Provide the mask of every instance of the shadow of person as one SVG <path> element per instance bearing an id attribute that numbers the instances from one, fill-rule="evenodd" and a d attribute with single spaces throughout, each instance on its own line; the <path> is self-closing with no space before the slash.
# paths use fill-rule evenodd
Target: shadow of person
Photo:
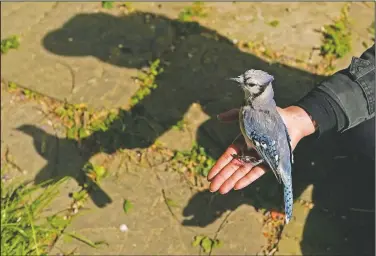
<path id="1" fill-rule="evenodd" d="M 355 154 L 350 154 L 342 148 L 341 137 L 330 135 L 325 136 L 320 140 L 316 141 L 312 138 L 305 139 L 298 145 L 295 151 L 295 162 L 293 167 L 294 201 L 301 196 L 303 200 L 311 200 L 314 206 L 309 212 L 307 216 L 301 211 L 302 207 L 296 206 L 297 216 L 296 223 L 292 222 L 286 230 L 286 239 L 294 239 L 290 237 L 299 238 L 302 255 L 374 255 L 374 240 L 375 236 L 374 225 L 375 193 L 374 195 L 375 183 L 374 161 Z M 232 191 L 225 195 L 214 194 L 207 190 L 195 194 L 189 201 L 182 213 L 186 218 L 181 224 L 185 226 L 194 226 L 205 227 L 218 219 L 229 210 L 233 211 L 243 204 L 250 205 L 256 209 L 263 208 L 269 211 L 272 210 L 283 211 L 283 201 L 281 188 L 271 173 L 267 173 L 249 186 L 239 191 Z M 301 194 L 312 184 L 311 197 Z M 283 253 L 296 253 L 296 249 L 292 247 L 290 252 L 285 246 Z M 303 232 L 300 236 L 300 225 L 304 225 Z"/>
<path id="2" fill-rule="evenodd" d="M 329 255 L 374 255 L 375 251 L 374 245 L 375 233 L 374 227 L 375 223 L 374 215 L 375 205 L 375 162 L 361 150 L 357 149 L 355 139 L 360 141 L 360 137 L 355 137 L 353 132 L 364 125 L 360 125 L 340 135 L 328 135 L 306 150 L 315 166 L 308 167 L 309 159 L 303 156 L 300 161 L 302 171 L 297 176 L 301 178 L 308 173 L 311 185 L 313 183 L 312 198 L 315 206 L 309 213 L 305 222 L 303 237 L 300 243 L 303 254 L 308 255 L 324 254 Z"/>
<path id="3" fill-rule="evenodd" d="M 57 181 L 65 177 L 70 177 L 76 180 L 79 186 L 83 186 L 88 181 L 83 170 L 84 166 L 90 158 L 90 154 L 88 154 L 83 151 L 78 149 L 76 141 L 68 138 L 60 138 L 54 135 L 52 135 L 40 128 L 32 125 L 23 125 L 15 129 L 32 137 L 33 139 L 34 147 L 40 156 L 41 156 L 47 160 L 47 164 L 38 172 L 34 179 L 34 184 L 40 184 L 47 180 Z M 104 207 L 113 201 L 97 184 L 92 184 L 91 188 L 88 192 L 91 199 L 100 208 Z"/>
<path id="4" fill-rule="evenodd" d="M 141 69 L 148 65 L 149 61 L 159 58 L 165 63 L 165 71 L 155 79 L 158 87 L 130 111 L 147 115 L 149 120 L 157 124 L 156 133 L 148 129 L 140 133 L 141 125 L 132 131 L 145 138 L 149 136 L 149 143 L 138 145 L 134 143 L 121 145 L 126 148 L 146 147 L 155 141 L 155 139 L 167 131 L 181 119 L 192 103 L 199 103 L 207 115 L 211 117 L 216 116 L 219 112 L 238 106 L 242 101 L 242 93 L 237 86 L 225 79 L 236 76 L 250 68 L 261 69 L 271 73 L 275 78 L 275 91 L 277 103 L 282 106 L 296 100 L 310 90 L 321 77 L 309 73 L 301 70 L 280 64 L 271 64 L 251 54 L 239 50 L 229 39 L 210 29 L 202 26 L 195 22 L 182 22 L 170 19 L 162 15 L 144 12 L 135 12 L 131 14 L 118 17 L 103 13 L 87 14 L 79 14 L 67 21 L 62 27 L 50 32 L 43 38 L 42 43 L 48 51 L 61 56 L 93 56 L 104 62 L 121 67 Z M 209 149 L 218 149 L 216 155 L 232 140 L 237 129 L 236 125 L 222 126 L 214 119 L 210 119 L 202 124 L 197 134 L 197 141 L 203 146 L 209 143 L 208 136 L 211 141 Z M 119 49 L 117 45 L 123 45 L 114 58 L 112 52 L 114 48 Z"/>
<path id="5" fill-rule="evenodd" d="M 180 120 L 193 103 L 198 103 L 210 118 L 221 112 L 239 106 L 242 101 L 242 93 L 237 86 L 225 79 L 236 76 L 251 68 L 267 71 L 275 77 L 274 87 L 277 104 L 282 107 L 294 102 L 308 92 L 322 77 L 291 67 L 279 63 L 271 64 L 256 56 L 238 49 L 229 39 L 213 30 L 202 26 L 194 22 L 181 22 L 162 15 L 145 12 L 135 12 L 128 15 L 118 17 L 103 13 L 79 14 L 68 20 L 62 27 L 50 32 L 41 41 L 46 50 L 60 56 L 92 56 L 106 63 L 120 67 L 141 69 L 147 66 L 149 61 L 161 58 L 165 71 L 156 78 L 157 88 L 129 111 L 121 110 L 117 119 L 104 131 L 97 131 L 81 142 L 83 148 L 89 149 L 71 162 L 71 166 L 61 171 L 61 175 L 78 175 L 84 164 L 94 155 L 100 152 L 111 154 L 122 148 L 133 149 L 148 147 Z M 233 192 L 225 196 L 214 196 L 208 192 L 202 192 L 194 195 L 182 213 L 186 216 L 193 216 L 191 220 L 185 221 L 183 225 L 194 225 L 205 226 L 211 223 L 227 209 L 236 209 L 239 205 L 246 203 L 262 208 L 280 208 L 282 202 L 279 187 L 272 176 L 267 174 L 253 185 L 241 191 Z M 211 118 L 200 125 L 197 131 L 196 139 L 199 145 L 207 149 L 209 155 L 216 159 L 239 132 L 237 124 L 220 124 L 215 118 Z M 313 183 L 303 178 L 301 183 L 297 182 L 295 196 L 298 197 L 308 184 Z M 38 173 L 36 181 L 41 182 L 46 174 L 51 175 L 52 163 Z M 295 168 L 294 175 L 300 174 L 305 177 L 304 164 Z M 76 142 L 66 139 L 59 139 L 59 145 L 70 145 Z M 301 150 L 303 156 L 295 159 L 310 159 L 311 155 Z M 203 211 L 202 204 L 209 200 L 208 212 Z M 115 56 L 111 53 L 118 48 Z M 315 156 L 320 152 L 311 152 Z M 31 136 L 37 136 L 34 131 Z M 52 158 L 47 161 L 53 162 Z"/>

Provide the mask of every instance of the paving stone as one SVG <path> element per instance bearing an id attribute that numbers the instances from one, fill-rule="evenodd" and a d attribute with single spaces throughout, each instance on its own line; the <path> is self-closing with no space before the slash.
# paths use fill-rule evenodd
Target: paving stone
<path id="1" fill-rule="evenodd" d="M 2 79 L 14 82 L 48 96 L 73 103 L 85 103 L 94 108 L 125 106 L 139 87 L 134 78 L 153 59 L 162 58 L 165 70 L 156 80 L 158 87 L 132 111 L 144 119 L 126 123 L 134 132 L 148 138 L 148 143 L 137 141 L 135 146 L 124 147 L 136 150 L 142 149 L 158 139 L 171 148 L 180 150 L 189 149 L 194 140 L 207 149 L 209 155 L 216 158 L 234 138 L 238 131 L 237 123 L 223 124 L 216 120 L 217 114 L 240 105 L 243 97 L 239 88 L 225 80 L 252 68 L 264 69 L 275 76 L 275 92 L 278 105 L 285 106 L 300 98 L 324 78 L 300 69 L 276 63 L 271 64 L 234 46 L 234 40 L 253 41 L 263 40 L 267 46 L 286 55 L 307 60 L 312 48 L 321 44 L 321 34 L 314 31 L 329 23 L 339 15 L 343 3 L 206 3 L 209 9 L 208 17 L 199 19 L 200 26 L 177 21 L 180 12 L 188 3 L 132 3 L 138 12 L 127 12 L 124 8 L 102 9 L 100 2 L 92 3 L 2 3 L 1 22 L 1 39 L 14 35 L 20 35 L 21 47 L 1 56 Z M 51 254 L 56 254 L 61 248 L 67 253 L 75 248 L 82 254 L 199 254 L 199 249 L 191 246 L 194 235 L 203 234 L 223 241 L 223 247 L 213 250 L 212 254 L 256 254 L 266 243 L 262 234 L 261 216 L 241 191 L 222 196 L 203 191 L 192 191 L 177 173 L 147 168 L 116 155 L 107 162 L 110 178 L 105 179 L 97 194 L 92 194 L 86 205 L 91 210 L 76 218 L 67 231 L 81 234 L 94 241 L 106 240 L 111 246 L 95 249 L 75 240 L 68 242 L 61 236 Z M 21 101 L 2 89 L 1 102 L 2 118 L 1 143 L 2 157 L 7 147 L 20 169 L 26 171 L 25 176 L 14 171 L 10 174 L 21 179 L 33 179 L 38 183 L 52 177 L 70 176 L 74 178 L 62 187 L 62 191 L 50 210 L 64 209 L 71 201 L 67 194 L 78 189 L 77 175 L 89 160 L 101 165 L 112 151 L 87 154 L 79 149 L 74 141 L 65 138 L 63 129 L 56 129 L 36 110 L 41 106 L 31 101 Z M 297 202 L 294 206 L 294 221 L 284 229 L 279 246 L 278 255 L 292 254 L 372 252 L 373 235 L 369 230 L 364 234 L 359 230 L 374 221 L 371 213 L 357 212 L 347 214 L 348 224 L 341 215 L 335 216 L 315 206 L 311 211 Z M 334 183 L 321 174 L 332 169 L 332 164 L 323 160 L 314 166 L 297 168 L 318 175 L 313 182 L 305 180 L 296 193 L 303 199 L 315 202 L 324 199 L 326 205 L 342 207 L 350 202 L 359 208 L 373 209 L 371 205 L 357 206 L 366 194 L 367 185 L 351 190 L 330 188 Z M 374 3 L 352 3 L 350 13 L 353 23 L 353 51 L 337 63 L 337 69 L 348 66 L 352 55 L 358 56 L 364 51 L 363 42 L 371 43 L 367 29 L 374 18 Z M 134 202 L 134 209 L 126 215 L 122 210 L 124 198 Z M 169 211 L 162 195 L 162 188 L 166 196 L 178 204 Z M 189 129 L 181 131 L 171 128 L 182 120 L 186 120 Z M 120 224 L 126 224 L 130 230 L 124 233 L 119 230 Z M 277 19 L 280 25 L 273 27 L 267 23 Z M 110 138 L 110 134 L 104 133 L 100 139 Z M 357 200 L 349 198 L 357 192 Z M 316 54 L 313 63 L 321 60 Z M 228 215 L 227 222 L 217 231 Z M 324 159 L 315 153 L 316 158 Z M 354 186 L 355 182 L 345 183 Z M 267 187 L 268 192 L 275 188 Z"/>
<path id="2" fill-rule="evenodd" d="M 127 173 L 118 178 L 109 178 L 103 181 L 102 188 L 109 193 L 114 202 L 104 209 L 96 209 L 95 205 L 89 203 L 84 206 L 89 210 L 76 218 L 66 231 L 82 235 L 93 241 L 106 240 L 111 246 L 96 249 L 74 240 L 68 242 L 61 238 L 57 243 L 51 254 L 55 254 L 61 250 L 68 252 L 76 248 L 76 252 L 83 254 L 130 254 L 134 255 L 145 254 L 198 254 L 198 248 L 192 246 L 191 243 L 195 235 L 203 234 L 213 238 L 219 227 L 225 219 L 226 214 L 218 215 L 212 222 L 193 225 L 189 220 L 196 215 L 190 216 L 187 211 L 187 207 L 190 207 L 189 213 L 201 215 L 201 212 L 206 212 L 210 215 L 214 213 L 218 206 L 222 208 L 227 205 L 207 205 L 206 200 L 211 193 L 205 193 L 206 197 L 201 197 L 201 193 L 197 194 L 192 192 L 177 173 L 165 172 L 159 172 L 160 182 L 154 175 L 153 170 L 149 169 L 134 173 Z M 223 230 L 217 237 L 225 242 L 223 248 L 213 249 L 213 254 L 233 252 L 241 253 L 246 252 L 257 253 L 265 242 L 261 234 L 260 216 L 250 206 L 235 212 Z M 131 200 L 133 207 L 129 213 L 125 214 L 123 210 L 124 199 Z M 169 201 L 174 215 L 171 214 L 166 204 L 161 189 L 164 189 L 166 197 Z M 201 203 L 192 205 L 191 199 L 199 195 Z M 126 224 L 129 230 L 123 234 L 119 228 L 121 224 Z M 248 243 L 236 237 L 253 238 Z M 229 236 L 235 232 L 237 236 Z"/>

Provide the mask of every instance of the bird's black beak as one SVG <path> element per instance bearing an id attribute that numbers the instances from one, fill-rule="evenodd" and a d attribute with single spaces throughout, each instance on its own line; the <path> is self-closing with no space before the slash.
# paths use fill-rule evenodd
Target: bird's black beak
<path id="1" fill-rule="evenodd" d="M 244 80 L 243 76 L 239 76 L 234 78 L 230 78 L 227 80 L 238 82 L 236 83 L 243 84 Z"/>

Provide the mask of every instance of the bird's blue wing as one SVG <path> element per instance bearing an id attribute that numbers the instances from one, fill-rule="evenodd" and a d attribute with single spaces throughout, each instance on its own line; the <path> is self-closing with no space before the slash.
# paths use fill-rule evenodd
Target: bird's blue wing
<path id="1" fill-rule="evenodd" d="M 288 132 L 287 127 L 284 125 L 286 136 L 287 137 L 289 144 L 288 142 L 290 152 L 290 156 L 291 164 L 295 163 L 294 162 L 294 157 L 291 143 L 291 139 Z"/>
<path id="2" fill-rule="evenodd" d="M 244 125 L 245 133 L 248 138 L 254 146 L 256 151 L 259 155 L 269 166 L 273 172 L 276 177 L 278 182 L 281 183 L 282 177 L 280 173 L 278 172 L 278 168 L 281 156 L 280 151 L 280 140 L 274 129 L 278 129 L 278 127 L 274 127 L 279 124 L 269 116 L 261 113 L 259 114 L 253 111 L 244 111 L 243 109 L 241 116 L 242 121 Z M 259 121 L 262 120 L 262 123 Z"/>

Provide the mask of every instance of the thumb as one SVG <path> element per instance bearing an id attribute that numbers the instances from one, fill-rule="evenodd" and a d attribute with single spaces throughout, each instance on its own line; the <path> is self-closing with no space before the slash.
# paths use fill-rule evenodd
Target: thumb
<path id="1" fill-rule="evenodd" d="M 235 121 L 238 120 L 239 114 L 239 109 L 235 108 L 225 112 L 221 113 L 217 115 L 217 119 L 220 121 L 227 122 Z"/>

